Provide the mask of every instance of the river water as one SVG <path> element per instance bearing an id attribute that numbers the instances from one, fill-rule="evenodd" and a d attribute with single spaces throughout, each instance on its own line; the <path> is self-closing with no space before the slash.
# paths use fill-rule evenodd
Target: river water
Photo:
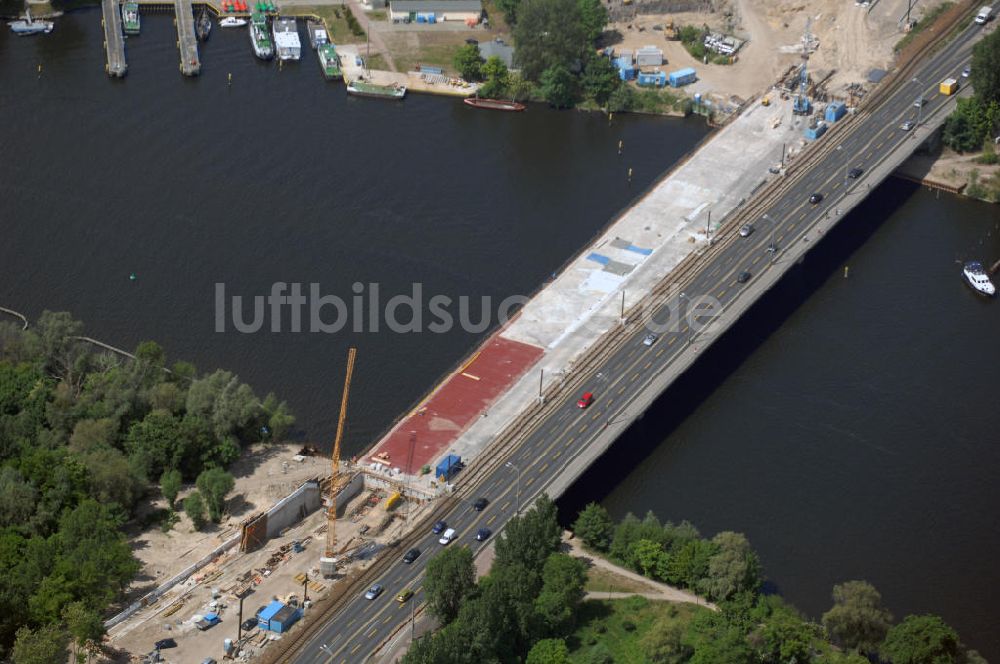
<path id="1" fill-rule="evenodd" d="M 471 349 L 484 334 L 363 332 L 293 333 L 286 315 L 280 332 L 216 333 L 216 283 L 230 295 L 268 295 L 274 282 L 313 284 L 350 302 L 353 284 L 378 284 L 382 302 L 420 282 L 425 294 L 500 298 L 534 291 L 636 195 L 707 134 L 699 121 L 618 116 L 612 126 L 601 116 L 532 109 L 518 116 L 475 112 L 452 100 L 412 95 L 400 104 L 347 98 L 341 84 L 325 84 L 308 48 L 301 62 L 283 67 L 253 60 L 245 31 L 217 31 L 202 49 L 203 75 L 195 80 L 180 77 L 170 15 L 143 15 L 143 35 L 128 40 L 129 77 L 120 82 L 105 77 L 99 11 L 83 10 L 62 17 L 52 35 L 28 40 L 0 33 L 0 304 L 35 318 L 43 309 L 70 310 L 87 324 L 88 334 L 129 349 L 145 338 L 159 340 L 171 357 L 233 370 L 259 390 L 279 393 L 299 416 L 300 438 L 321 443 L 333 437 L 346 348 L 359 347 L 346 442 L 348 452 L 361 451 Z M 858 576 L 875 582 L 896 614 L 937 611 L 985 654 L 1000 657 L 989 590 L 999 579 L 989 563 L 1000 542 L 995 526 L 998 418 L 992 373 L 1000 366 L 1000 309 L 963 289 L 955 258 L 1000 256 L 996 233 L 981 247 L 996 208 L 918 191 L 905 183 L 888 183 L 669 393 L 563 501 L 566 510 L 599 498 L 617 515 L 652 509 L 664 518 L 693 520 L 707 533 L 730 528 L 748 533 L 778 590 L 814 618 L 826 608 L 832 583 Z"/>

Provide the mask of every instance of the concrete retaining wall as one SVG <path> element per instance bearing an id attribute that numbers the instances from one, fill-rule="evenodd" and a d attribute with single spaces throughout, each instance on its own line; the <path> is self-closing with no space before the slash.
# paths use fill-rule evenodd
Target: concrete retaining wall
<path id="1" fill-rule="evenodd" d="M 319 482 L 308 481 L 291 494 L 282 499 L 267 512 L 267 538 L 270 539 L 277 536 L 285 529 L 293 525 L 320 507 L 321 503 L 321 496 Z"/>

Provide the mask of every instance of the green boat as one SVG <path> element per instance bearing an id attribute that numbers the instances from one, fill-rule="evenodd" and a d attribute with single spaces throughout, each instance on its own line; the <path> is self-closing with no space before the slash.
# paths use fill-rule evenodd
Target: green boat
<path id="1" fill-rule="evenodd" d="M 396 84 L 388 85 L 381 85 L 364 81 L 358 79 L 347 84 L 347 90 L 350 95 L 365 97 L 370 97 L 402 100 L 406 93 L 406 86 Z"/>
<path id="2" fill-rule="evenodd" d="M 121 12 L 123 24 L 123 32 L 127 35 L 138 35 L 140 32 L 140 26 L 139 5 L 135 2 L 126 2 L 121 5 Z"/>
<path id="3" fill-rule="evenodd" d="M 338 55 L 334 45 L 329 43 L 319 45 L 317 49 L 318 57 L 324 76 L 326 80 L 333 80 L 342 78 L 342 72 Z"/>

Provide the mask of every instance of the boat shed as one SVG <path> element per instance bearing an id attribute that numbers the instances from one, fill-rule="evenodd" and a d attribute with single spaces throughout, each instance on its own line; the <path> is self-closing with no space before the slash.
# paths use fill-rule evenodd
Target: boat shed
<path id="1" fill-rule="evenodd" d="M 478 23 L 482 16 L 482 5 L 481 0 L 390 0 L 390 18 L 394 21 L 407 20 L 416 21 L 418 17 L 424 18 L 424 22 L 451 21 L 474 21 Z M 433 21 L 427 19 L 433 17 Z"/>
<path id="2" fill-rule="evenodd" d="M 290 627 L 299 619 L 301 615 L 300 611 L 296 608 L 287 605 L 275 599 L 257 613 L 258 625 L 261 629 L 279 633 L 287 632 Z"/>
<path id="3" fill-rule="evenodd" d="M 478 46 L 480 57 L 486 60 L 494 56 L 499 57 L 509 70 L 514 68 L 514 48 L 506 43 L 499 37 L 491 41 L 485 42 L 480 42 Z"/>

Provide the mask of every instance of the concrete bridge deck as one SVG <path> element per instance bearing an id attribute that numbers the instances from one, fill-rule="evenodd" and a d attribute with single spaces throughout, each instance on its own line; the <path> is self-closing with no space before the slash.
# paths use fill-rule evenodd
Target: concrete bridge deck
<path id="1" fill-rule="evenodd" d="M 106 71 L 110 77 L 124 77 L 128 68 L 125 55 L 124 37 L 122 29 L 119 0 L 102 0 L 102 24 L 104 31 L 106 54 Z"/>
<path id="2" fill-rule="evenodd" d="M 200 72 L 200 62 L 194 20 L 194 14 L 191 0 L 174 0 L 175 14 L 175 22 L 178 39 L 177 44 L 179 52 L 180 62 L 179 66 L 181 73 L 187 76 L 197 76 Z"/>

